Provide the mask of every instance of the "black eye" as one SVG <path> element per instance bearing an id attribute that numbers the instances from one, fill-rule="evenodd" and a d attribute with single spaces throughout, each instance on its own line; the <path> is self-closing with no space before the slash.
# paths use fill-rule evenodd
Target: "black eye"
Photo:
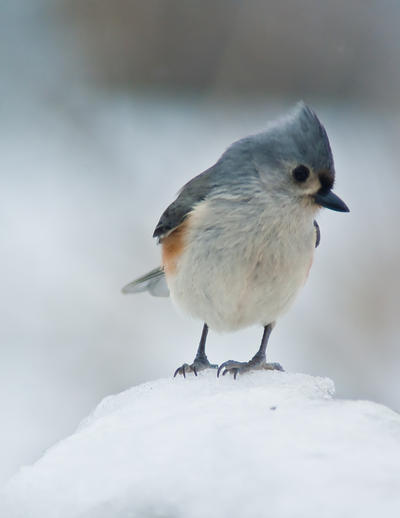
<path id="1" fill-rule="evenodd" d="M 294 178 L 297 182 L 305 182 L 309 176 L 310 172 L 308 168 L 304 165 L 300 165 L 293 169 L 292 173 Z"/>

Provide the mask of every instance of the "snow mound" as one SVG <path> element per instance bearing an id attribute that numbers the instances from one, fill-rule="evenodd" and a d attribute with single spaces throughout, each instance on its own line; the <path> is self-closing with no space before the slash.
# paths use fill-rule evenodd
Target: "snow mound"
<path id="1" fill-rule="evenodd" d="M 241 376 L 235 381 L 229 375 L 217 380 L 214 371 L 184 379 L 164 379 L 144 384 L 117 395 L 106 398 L 80 426 L 76 433 L 49 449 L 38 462 L 19 471 L 3 489 L 0 507 L 0 515 L 9 518 L 144 518 L 269 517 L 274 518 L 353 517 L 400 516 L 400 416 L 387 408 L 371 402 L 335 400 L 333 383 L 329 379 L 279 372 L 260 372 Z"/>

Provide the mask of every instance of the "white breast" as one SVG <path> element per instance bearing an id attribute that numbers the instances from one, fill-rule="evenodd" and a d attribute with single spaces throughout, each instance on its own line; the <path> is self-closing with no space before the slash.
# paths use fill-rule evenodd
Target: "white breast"
<path id="1" fill-rule="evenodd" d="M 305 281 L 312 262 L 315 243 L 313 220 L 314 213 L 296 205 L 283 207 L 280 203 L 275 209 L 272 204 L 262 199 L 251 199 L 251 203 L 233 200 L 210 200 L 199 204 L 190 216 L 189 230 L 184 251 L 178 262 L 175 274 L 167 278 L 173 301 L 185 311 L 207 323 L 210 328 L 221 331 L 230 331 L 256 324 L 266 325 L 276 320 L 290 305 Z"/>

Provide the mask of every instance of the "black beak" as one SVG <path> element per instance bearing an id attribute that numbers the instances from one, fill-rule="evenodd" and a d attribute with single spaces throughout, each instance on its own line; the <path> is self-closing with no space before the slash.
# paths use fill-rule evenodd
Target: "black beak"
<path id="1" fill-rule="evenodd" d="M 335 194 L 330 190 L 326 192 L 322 192 L 317 193 L 314 197 L 315 202 L 321 206 L 335 211 L 342 212 L 349 212 L 349 209 L 345 203 Z"/>

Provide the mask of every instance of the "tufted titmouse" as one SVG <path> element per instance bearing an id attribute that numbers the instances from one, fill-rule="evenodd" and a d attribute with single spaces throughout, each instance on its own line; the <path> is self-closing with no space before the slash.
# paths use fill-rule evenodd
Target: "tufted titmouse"
<path id="1" fill-rule="evenodd" d="M 244 138 L 232 144 L 212 167 L 188 182 L 181 190 L 177 198 L 163 213 L 153 233 L 162 246 L 162 266 L 122 288 L 124 293 L 147 291 L 156 296 L 171 296 L 174 302 L 185 311 L 204 322 L 202 335 L 195 359 L 191 365 L 184 364 L 175 371 L 175 376 L 218 366 L 210 364 L 205 353 L 205 343 L 209 327 L 218 331 L 232 331 L 255 324 L 262 324 L 264 331 L 259 350 L 249 362 L 227 361 L 219 366 L 217 373 L 242 373 L 255 369 L 282 369 L 279 364 L 266 362 L 266 348 L 269 336 L 277 318 L 289 308 L 299 290 L 305 282 L 312 264 L 314 249 L 319 243 L 319 228 L 314 218 L 320 208 L 324 207 L 341 212 L 350 211 L 345 203 L 332 192 L 335 174 L 332 154 L 326 131 L 313 111 L 303 103 L 299 103 L 292 114 L 272 125 L 264 132 Z"/>

